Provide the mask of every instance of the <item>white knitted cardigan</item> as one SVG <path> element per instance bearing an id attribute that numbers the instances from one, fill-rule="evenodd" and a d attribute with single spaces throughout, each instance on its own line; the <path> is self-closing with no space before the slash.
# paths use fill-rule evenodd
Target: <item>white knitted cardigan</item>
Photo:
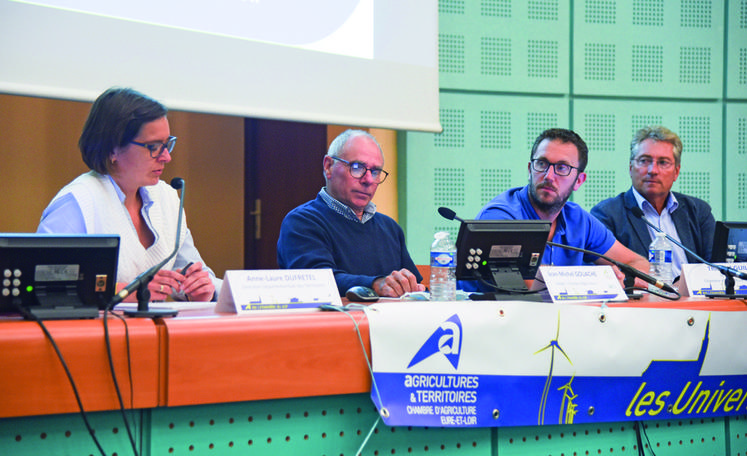
<path id="1" fill-rule="evenodd" d="M 130 282 L 139 274 L 163 260 L 174 248 L 179 207 L 178 193 L 166 182 L 160 181 L 155 185 L 141 188 L 154 202 L 148 213 L 155 237 L 154 243 L 146 249 L 140 242 L 133 223 L 123 201 L 120 201 L 115 184 L 111 178 L 92 171 L 80 176 L 60 190 L 55 199 L 67 193 L 73 194 L 81 209 L 85 223 L 87 234 L 118 234 L 120 238 L 120 246 L 117 276 L 117 282 Z M 181 229 L 181 242 L 185 240 L 187 222 L 183 221 Z M 163 268 L 172 269 L 175 259 L 173 257 Z"/>

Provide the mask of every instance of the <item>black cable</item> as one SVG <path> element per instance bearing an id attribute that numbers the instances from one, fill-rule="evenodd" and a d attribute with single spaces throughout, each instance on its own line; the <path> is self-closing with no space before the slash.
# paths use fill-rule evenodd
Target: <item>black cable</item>
<path id="1" fill-rule="evenodd" d="M 134 385 L 132 373 L 131 344 L 130 346 L 129 330 L 128 326 L 127 321 L 123 316 L 117 313 L 111 312 L 111 314 L 117 318 L 122 321 L 125 329 L 125 340 L 127 357 L 128 375 L 130 394 L 130 409 L 134 409 Z"/>
<path id="2" fill-rule="evenodd" d="M 361 304 L 351 303 L 345 306 L 329 305 L 319 306 L 324 310 L 331 310 L 341 312 L 350 318 L 354 325 L 363 353 L 371 378 L 372 386 L 372 393 L 376 394 L 379 404 L 383 409 L 384 405 L 375 379 L 372 363 L 367 354 L 365 346 L 358 322 L 349 312 L 351 310 L 360 310 L 364 311 L 368 306 Z M 360 456 L 363 450 L 381 419 L 381 411 L 378 412 L 376 420 L 356 453 L 356 456 Z"/>
<path id="3" fill-rule="evenodd" d="M 633 426 L 636 434 L 636 438 L 638 449 L 638 456 L 646 456 L 646 452 L 644 447 L 642 443 L 642 434 L 645 438 L 649 450 L 652 456 L 656 456 L 654 452 L 645 429 L 645 426 L 642 421 L 635 421 Z"/>
<path id="4" fill-rule="evenodd" d="M 633 427 L 636 434 L 636 439 L 638 450 L 638 455 L 641 456 L 645 456 L 645 452 L 643 448 L 642 441 L 640 426 L 643 424 L 639 421 L 635 421 Z"/>
<path id="5" fill-rule="evenodd" d="M 646 440 L 649 450 L 650 451 L 652 456 L 656 456 L 652 446 L 649 440 L 649 438 L 647 434 L 646 427 L 644 426 L 642 426 L 642 430 L 641 428 L 642 433 Z"/>
<path id="6" fill-rule="evenodd" d="M 104 325 L 104 335 L 108 361 L 111 375 L 117 396 L 123 421 L 135 456 L 138 456 L 137 446 L 134 438 L 132 432 L 122 397 L 121 392 L 116 376 L 111 348 L 111 343 L 108 328 L 108 315 L 110 310 L 109 306 L 105 306 L 103 317 Z M 125 323 L 125 337 L 127 349 L 128 368 L 130 381 L 131 401 L 133 392 L 131 372 L 129 345 L 129 335 L 127 326 Z"/>
<path id="7" fill-rule="evenodd" d="M 58 346 L 54 340 L 51 334 L 41 320 L 32 313 L 18 306 L 16 306 L 18 311 L 27 318 L 37 322 L 55 351 L 60 362 L 66 374 L 73 391 L 76 400 L 83 420 L 86 428 L 102 456 L 106 456 L 106 454 L 96 436 L 95 437 L 95 432 L 88 420 L 87 414 L 84 409 L 79 393 L 74 381 L 71 373 Z"/>
<path id="8" fill-rule="evenodd" d="M 624 292 L 628 293 L 632 291 L 638 291 L 645 292 L 649 293 L 664 299 L 675 301 L 680 299 L 682 295 L 678 294 L 672 296 L 668 295 L 662 292 L 658 292 L 658 291 L 647 288 L 641 287 L 637 287 L 628 287 L 624 288 Z"/>

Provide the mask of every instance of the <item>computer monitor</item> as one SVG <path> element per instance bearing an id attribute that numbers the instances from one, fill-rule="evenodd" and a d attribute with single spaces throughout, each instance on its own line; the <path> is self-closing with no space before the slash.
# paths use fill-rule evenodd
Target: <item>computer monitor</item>
<path id="1" fill-rule="evenodd" d="M 717 221 L 714 236 L 711 261 L 715 263 L 734 262 L 747 262 L 747 222 L 729 222 Z"/>
<path id="2" fill-rule="evenodd" d="M 497 286 L 498 290 L 522 292 L 528 290 L 524 281 L 534 279 L 541 262 L 551 225 L 550 221 L 532 220 L 465 220 L 461 224 L 457 239 L 457 262 L 456 275 L 458 280 L 477 280 L 481 278 Z"/>
<path id="3" fill-rule="evenodd" d="M 100 309 L 104 309 L 111 299 L 115 291 L 119 244 L 119 235 L 61 235 L 18 233 L 2 233 L 0 237 L 0 271 L 2 283 L 0 287 L 0 314 L 20 313 L 27 318 L 51 319 L 96 318 Z"/>

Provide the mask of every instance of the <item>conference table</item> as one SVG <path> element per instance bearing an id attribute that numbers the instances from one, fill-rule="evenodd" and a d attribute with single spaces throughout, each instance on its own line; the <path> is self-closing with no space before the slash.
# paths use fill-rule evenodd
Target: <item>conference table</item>
<path id="1" fill-rule="evenodd" d="M 369 322 L 364 311 L 339 312 L 318 310 L 259 312 L 250 315 L 218 314 L 209 303 L 188 303 L 172 318 L 143 319 L 107 317 L 106 324 L 116 381 L 115 387 L 108 356 L 103 315 L 93 320 L 52 320 L 44 322 L 63 356 L 80 395 L 82 406 L 106 454 L 130 454 L 133 440 L 140 454 L 156 455 L 189 454 L 309 454 L 342 455 L 365 454 L 468 454 L 472 455 L 553 454 L 630 454 L 638 446 L 633 422 L 608 422 L 562 425 L 451 428 L 383 425 L 371 399 Z M 0 317 L 0 454 L 99 454 L 81 416 L 80 409 L 63 366 L 38 324 L 13 316 Z M 747 417 L 739 415 L 698 419 L 645 421 L 648 440 L 641 443 L 658 454 L 745 454 L 747 450 Z M 610 307 L 704 310 L 714 312 L 746 312 L 747 301 L 685 298 L 672 302 L 648 295 L 641 300 L 604 304 Z M 125 410 L 120 410 L 119 393 Z M 453 304 L 470 306 L 468 301 Z"/>

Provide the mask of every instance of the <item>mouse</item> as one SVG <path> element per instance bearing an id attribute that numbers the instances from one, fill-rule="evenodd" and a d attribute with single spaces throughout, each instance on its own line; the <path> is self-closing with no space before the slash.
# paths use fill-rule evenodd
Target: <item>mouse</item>
<path id="1" fill-rule="evenodd" d="M 347 290 L 346 295 L 347 299 L 353 302 L 372 302 L 376 301 L 380 298 L 373 289 L 363 286 L 353 286 Z"/>

